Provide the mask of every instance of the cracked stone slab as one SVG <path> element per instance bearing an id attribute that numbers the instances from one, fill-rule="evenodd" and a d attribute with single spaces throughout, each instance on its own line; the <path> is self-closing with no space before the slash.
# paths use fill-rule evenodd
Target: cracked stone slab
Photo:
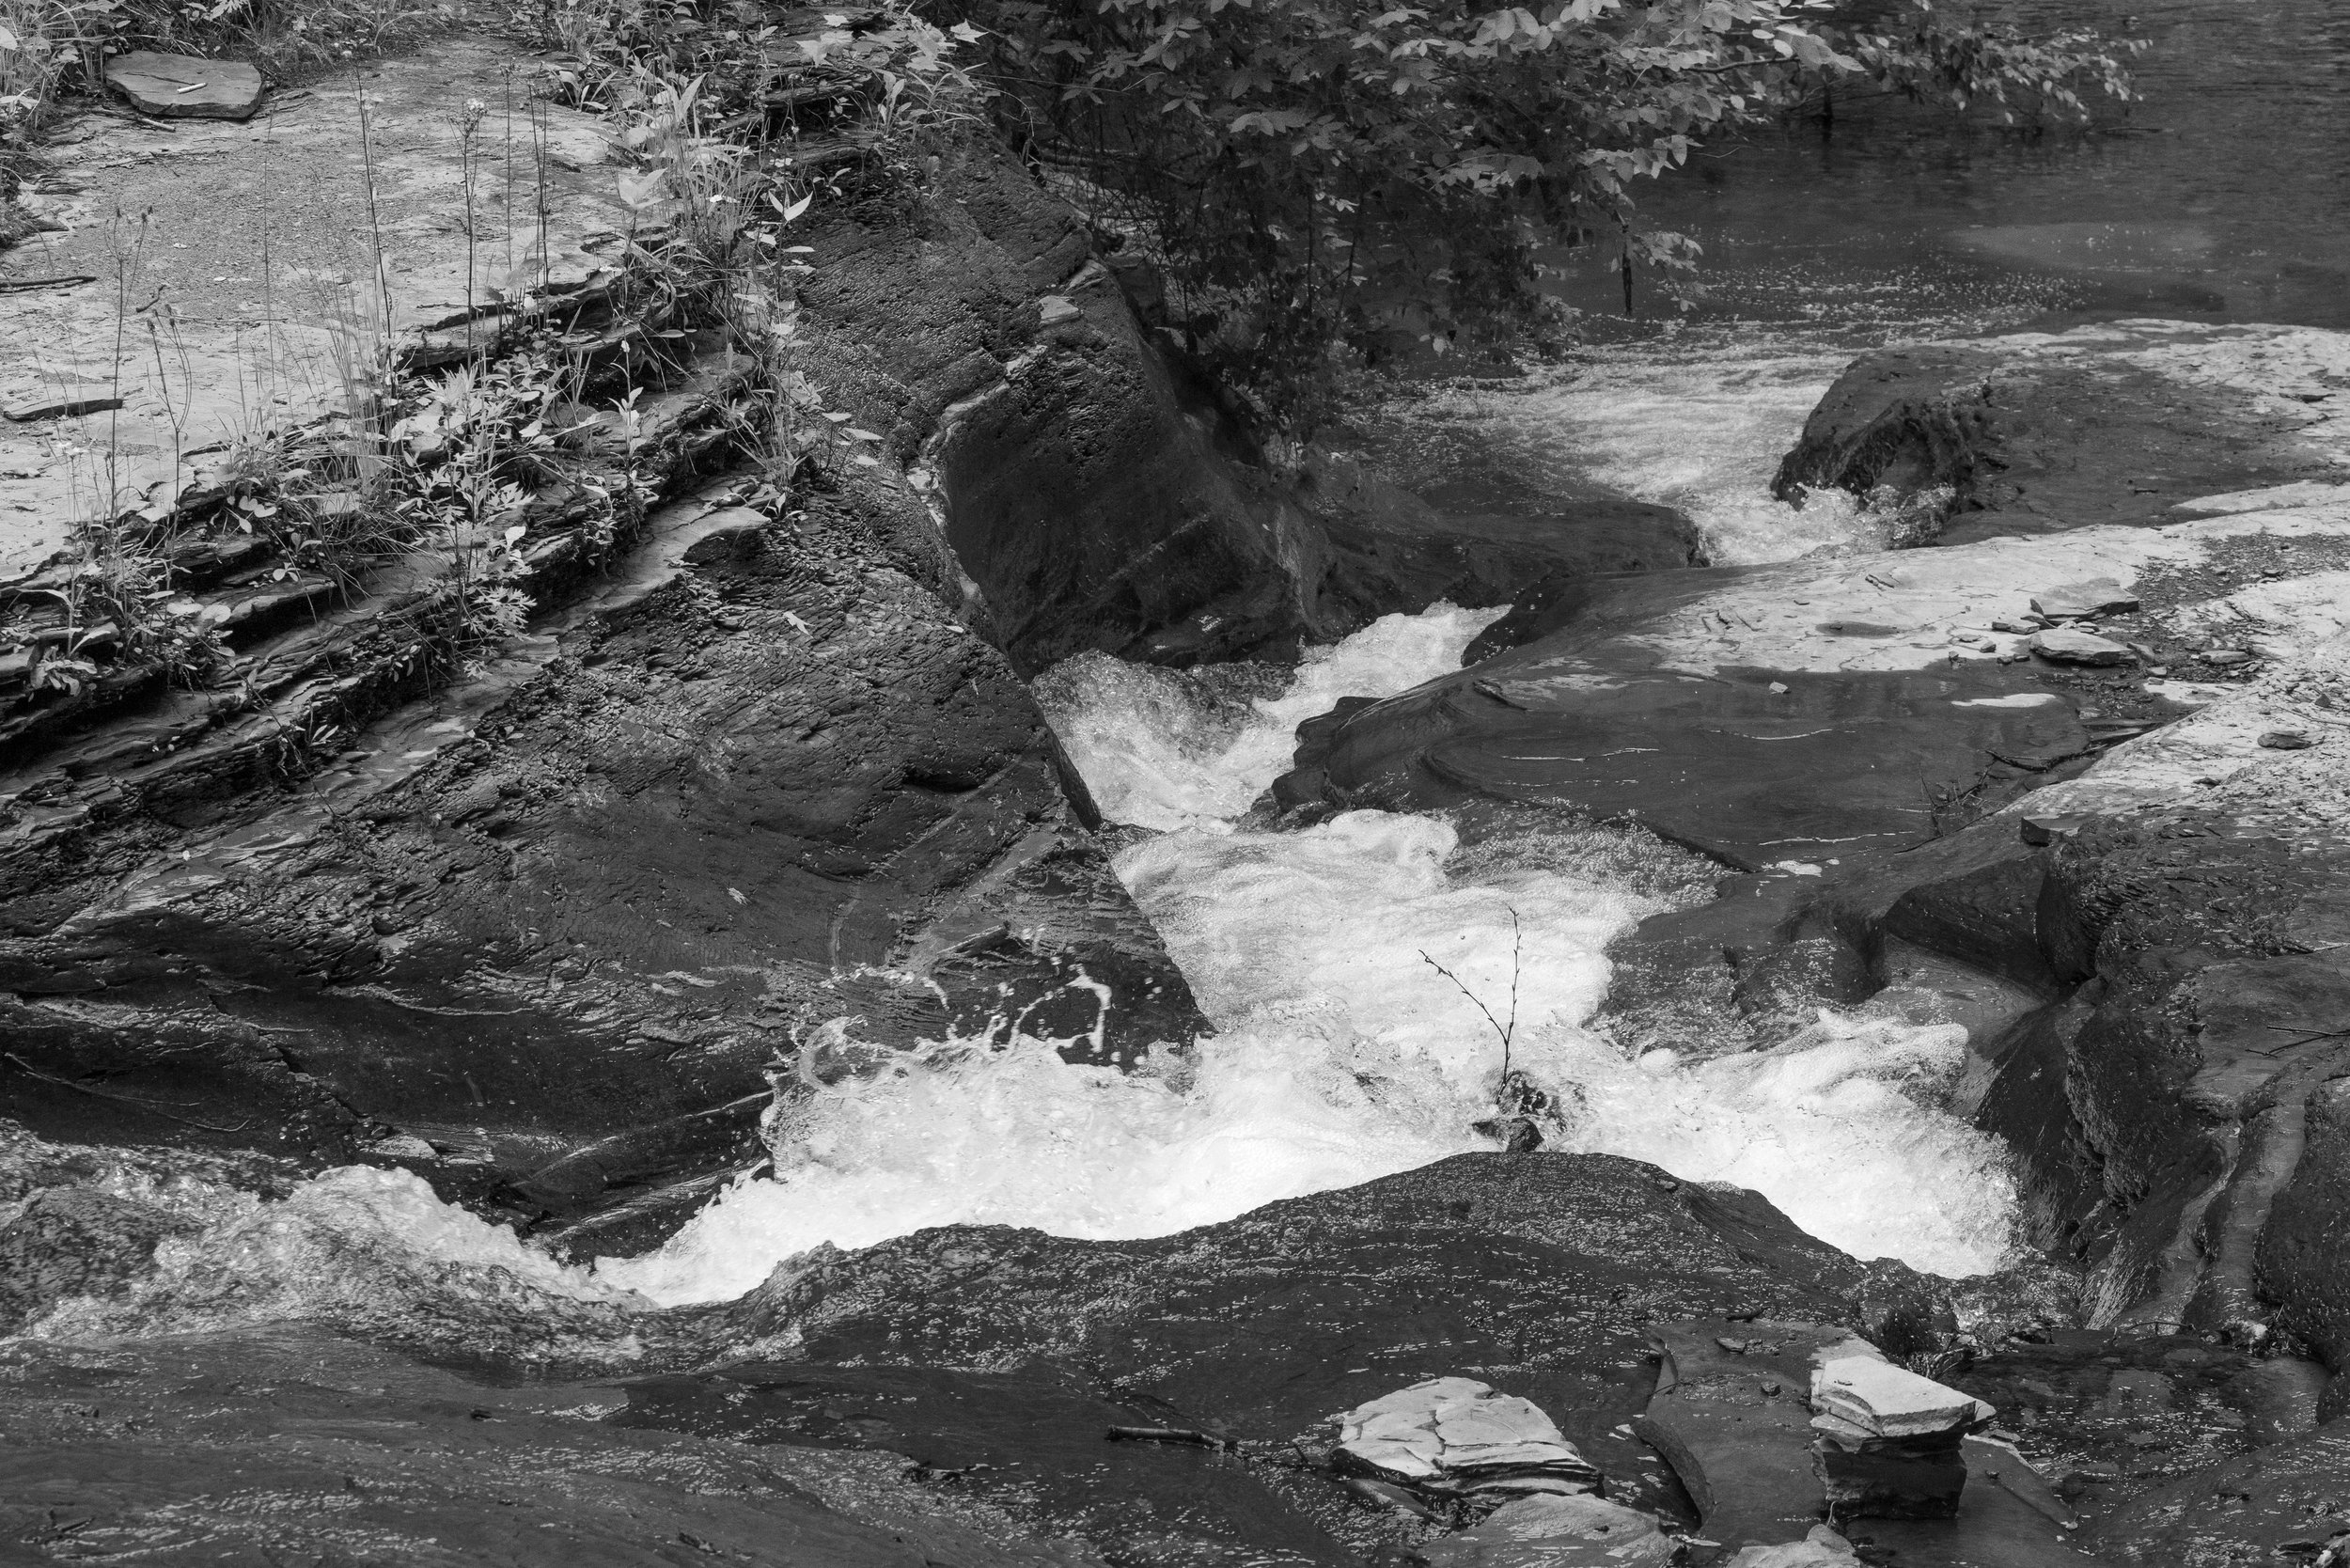
<path id="1" fill-rule="evenodd" d="M 107 84 L 140 111 L 156 118 L 246 120 L 257 111 L 266 88 L 258 71 L 249 63 L 141 51 L 109 58 L 103 71 Z"/>

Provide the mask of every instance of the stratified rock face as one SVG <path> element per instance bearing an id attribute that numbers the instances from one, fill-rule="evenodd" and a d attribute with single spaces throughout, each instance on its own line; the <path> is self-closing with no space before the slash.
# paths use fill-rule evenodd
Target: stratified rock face
<path id="1" fill-rule="evenodd" d="M 1790 500 L 1805 489 L 1840 488 L 1864 494 L 1884 486 L 1903 494 L 1949 487 L 1947 542 L 2111 524 L 2142 525 L 2170 521 L 2178 505 L 2203 496 L 2290 484 L 2350 480 L 2350 447 L 2330 416 L 2337 398 L 2350 394 L 2350 338 L 2317 329 L 2138 321 L 2090 326 L 2057 335 L 2029 334 L 1877 352 L 1856 361 L 1832 386 L 1778 471 L 1774 490 Z"/>
<path id="2" fill-rule="evenodd" d="M 1349 457 L 1315 452 L 1292 483 L 1254 463 L 1233 421 L 1130 304 L 1149 269 L 1095 257 L 1085 223 L 1005 154 L 976 149 L 958 155 L 946 176 L 957 200 L 929 207 L 911 232 L 881 229 L 819 244 L 820 268 L 800 292 L 820 338 L 818 378 L 872 406 L 886 436 L 928 486 L 985 627 L 1026 675 L 1089 649 L 1167 665 L 1293 652 L 1301 642 L 1332 642 L 1386 612 L 1417 612 L 1440 600 L 1479 606 L 1509 602 L 1547 578 L 1689 564 L 1699 551 L 1693 525 L 1671 510 L 1625 500 L 1586 503 L 1546 516 L 1464 515 L 1434 506 Z"/>
<path id="3" fill-rule="evenodd" d="M 142 112 L 160 118 L 216 118 L 242 121 L 255 114 L 265 89 L 259 71 L 248 63 L 142 51 L 110 57 L 103 68 L 106 83 Z"/>
<path id="4" fill-rule="evenodd" d="M 2089 772 L 1953 836 L 1819 891 L 1783 922 L 1843 944 L 1880 976 L 1927 954 L 1948 973 L 2009 986 L 2025 1003 L 1991 1019 L 1973 1045 L 1985 1063 L 1980 1119 L 2016 1148 L 2037 1239 L 2090 1264 L 2090 1321 L 2158 1333 L 2185 1329 L 2313 1353 L 2337 1370 L 2350 1364 L 2350 1238 L 2344 1227 L 2342 1074 L 2350 1071 L 2350 968 L 2340 956 L 2350 944 L 2350 784 L 2338 713 L 2350 700 L 2350 644 L 2336 640 L 2197 714 L 2114 750 Z M 2323 739 L 2281 751 L 2260 743 L 2289 713 Z"/>
<path id="5" fill-rule="evenodd" d="M 23 1068 L 7 1080 L 11 1115 L 66 1139 L 224 1142 L 339 1160 L 372 1145 L 522 1218 L 563 1220 L 652 1200 L 645 1224 L 600 1231 L 597 1246 L 642 1243 L 713 1173 L 753 1154 L 768 1067 L 793 1048 L 792 1026 L 859 1014 L 863 1039 L 900 1044 L 1023 1014 L 1080 1055 L 1130 1063 L 1156 1040 L 1182 1045 L 1201 1027 L 1185 986 L 1066 802 L 1050 737 L 1025 688 L 858 520 L 813 509 L 798 531 L 728 532 L 726 512 L 688 504 L 624 578 L 470 681 L 359 734 L 344 764 L 281 796 L 237 779 L 175 776 L 138 820 L 18 818 L 6 859 L 5 1031 Z M 932 978 L 880 998 L 844 980 L 867 964 Z M 726 548 L 688 544 L 700 526 Z"/>

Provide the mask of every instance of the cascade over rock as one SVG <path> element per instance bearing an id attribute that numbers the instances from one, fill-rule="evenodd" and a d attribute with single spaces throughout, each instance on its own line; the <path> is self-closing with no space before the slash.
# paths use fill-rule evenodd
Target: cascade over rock
<path id="1" fill-rule="evenodd" d="M 225 480 L 179 469 L 129 475 L 196 541 L 187 581 L 226 635 L 257 708 L 133 671 L 64 691 L 36 677 L 42 643 L 0 655 L 0 1103 L 26 1125 L 60 1137 L 257 1149 L 315 1166 L 360 1158 L 419 1169 L 448 1194 L 593 1252 L 643 1248 L 750 1162 L 773 1070 L 832 1018 L 852 1018 L 863 1050 L 1026 1029 L 1081 1061 L 1131 1069 L 1204 1027 L 1185 984 L 1095 844 L 1096 812 L 1019 678 L 1086 648 L 1175 663 L 1285 651 L 1449 595 L 1494 604 L 1560 572 L 1648 559 L 1554 525 L 1461 530 L 1391 482 L 1331 458 L 1293 481 L 1256 464 L 1237 425 L 1136 310 L 1148 278 L 1103 264 L 1086 224 L 1009 156 L 976 135 L 946 144 L 907 203 L 819 210 L 804 231 L 817 264 L 800 288 L 798 367 L 871 442 L 783 521 L 742 507 L 735 377 L 723 354 L 691 362 L 634 411 L 659 502 L 634 549 L 600 578 L 550 503 L 529 516 L 531 629 L 438 682 L 402 631 L 429 593 L 422 555 L 378 572 L 359 593 L 256 559 L 253 537 L 217 541 Z M 506 43 L 461 34 L 363 68 L 373 113 L 419 131 L 374 162 L 350 88 L 328 85 L 286 105 L 303 162 L 280 167 L 276 142 L 199 120 L 160 166 L 144 126 L 98 126 L 68 156 L 189 253 L 175 426 L 150 429 L 149 397 L 123 412 L 142 451 L 233 434 L 243 374 L 231 242 L 195 220 L 223 191 L 296 176 L 329 191 L 365 162 L 380 232 L 421 262 L 400 270 L 384 319 L 408 364 L 453 363 L 496 330 L 440 233 L 462 149 L 447 101 L 504 102 Z M 614 202 L 595 117 L 547 109 L 551 216 L 530 235 L 544 308 L 615 336 L 612 241 L 632 221 Z M 36 584 L 79 503 L 45 443 L 91 407 L 49 400 L 0 432 L 0 458 L 24 466 L 28 520 L 0 526 L 0 557 Z M 99 290 L 0 291 L 0 323 L 48 341 L 107 342 Z M 58 240 L 39 268 L 101 272 L 96 224 Z M 1625 502 L 1591 527 L 1686 535 L 1675 513 Z"/>

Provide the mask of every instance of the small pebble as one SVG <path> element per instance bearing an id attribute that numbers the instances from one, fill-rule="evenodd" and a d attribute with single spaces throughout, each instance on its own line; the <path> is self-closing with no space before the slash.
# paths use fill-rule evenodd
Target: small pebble
<path id="1" fill-rule="evenodd" d="M 2258 739 L 2258 745 L 2268 749 L 2294 750 L 2309 748 L 2314 744 L 2310 736 L 2303 732 L 2291 730 L 2274 730 L 2262 734 Z"/>

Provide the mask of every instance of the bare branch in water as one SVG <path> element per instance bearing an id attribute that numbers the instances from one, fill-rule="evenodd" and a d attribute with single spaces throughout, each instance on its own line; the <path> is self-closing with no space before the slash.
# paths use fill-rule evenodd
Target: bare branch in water
<path id="1" fill-rule="evenodd" d="M 1418 956 L 1456 987 L 1480 1011 L 1494 1029 L 1503 1047 L 1501 1076 L 1505 1088 L 1512 1070 L 1512 1057 L 1522 972 L 1522 928 L 1518 913 L 1513 906 L 1509 906 L 1512 924 L 1512 974 L 1511 982 L 1509 1021 L 1506 1026 L 1497 1019 L 1480 998 L 1450 970 L 1421 949 Z"/>

